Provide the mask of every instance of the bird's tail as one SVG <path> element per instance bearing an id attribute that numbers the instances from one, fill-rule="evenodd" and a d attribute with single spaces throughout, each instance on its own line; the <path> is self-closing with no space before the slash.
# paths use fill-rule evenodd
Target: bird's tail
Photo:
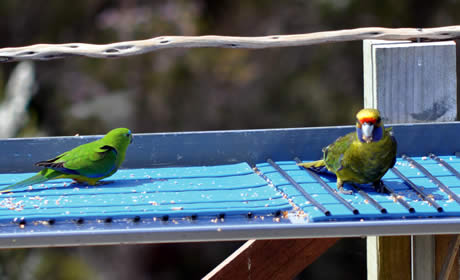
<path id="1" fill-rule="evenodd" d="M 325 161 L 323 160 L 319 160 L 317 161 L 301 163 L 296 164 L 299 166 L 301 166 L 307 168 L 318 168 L 325 167 Z"/>
<path id="2" fill-rule="evenodd" d="M 49 169 L 44 169 L 32 177 L 31 177 L 24 180 L 0 189 L 0 193 L 7 192 L 9 192 L 13 190 L 18 188 L 25 187 L 35 184 L 42 183 L 51 179 L 55 178 L 60 175 L 57 171 L 55 173 L 53 169 L 51 173 Z"/>

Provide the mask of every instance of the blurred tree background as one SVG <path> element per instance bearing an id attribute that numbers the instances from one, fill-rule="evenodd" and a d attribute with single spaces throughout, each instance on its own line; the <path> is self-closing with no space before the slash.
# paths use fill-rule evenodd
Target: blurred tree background
<path id="1" fill-rule="evenodd" d="M 104 134 L 111 128 L 125 126 L 136 132 L 151 132 L 344 125 L 354 123 L 354 114 L 363 106 L 362 57 L 361 41 L 313 46 L 257 50 L 219 49 L 175 49 L 119 59 L 98 59 L 78 57 L 35 63 L 36 91 L 28 107 L 26 120 L 16 136 L 43 136 L 85 134 Z M 62 43 L 75 42 L 104 44 L 119 41 L 143 39 L 165 35 L 221 35 L 254 36 L 303 33 L 371 26 L 392 27 L 432 27 L 458 24 L 460 17 L 460 3 L 456 1 L 371 1 L 357 0 L 271 1 L 219 0 L 174 1 L 96 0 L 64 1 L 5 0 L 0 2 L 0 23 L 1 47 L 12 47 L 43 43 Z M 239 246 L 240 242 L 202 243 L 70 248 L 0 250 L 0 278 L 5 279 L 190 279 L 202 277 Z M 298 279 L 366 279 L 364 239 L 343 239 L 325 255 L 300 275 Z M 5 95 L 5 86 L 16 65 L 12 63 L 0 66 L 0 97 Z"/>

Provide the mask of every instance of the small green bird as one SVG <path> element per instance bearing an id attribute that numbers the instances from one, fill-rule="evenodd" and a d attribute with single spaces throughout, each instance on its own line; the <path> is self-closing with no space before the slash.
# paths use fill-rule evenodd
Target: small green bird
<path id="1" fill-rule="evenodd" d="M 380 180 L 388 170 L 394 166 L 396 159 L 397 144 L 395 139 L 392 135 L 391 128 L 385 129 L 378 110 L 374 109 L 362 109 L 357 114 L 356 131 L 339 138 L 333 143 L 323 149 L 323 159 L 318 161 L 297 164 L 306 168 L 318 168 L 325 167 L 337 176 L 337 187 L 339 191 L 345 194 L 351 194 L 353 191 L 344 191 L 343 186 L 344 182 L 361 184 L 372 183 L 377 192 L 385 192 Z"/>
<path id="2" fill-rule="evenodd" d="M 126 128 L 118 128 L 110 131 L 101 139 L 85 144 L 81 145 L 54 158 L 49 160 L 37 162 L 36 166 L 45 167 L 40 172 L 29 178 L 4 188 L 0 190 L 0 192 L 7 192 L 22 187 L 44 182 L 52 179 L 69 178 L 74 180 L 79 183 L 86 183 L 90 185 L 94 185 L 100 180 L 114 174 L 118 169 L 124 160 L 128 145 L 132 142 L 133 136 L 130 130 Z"/>

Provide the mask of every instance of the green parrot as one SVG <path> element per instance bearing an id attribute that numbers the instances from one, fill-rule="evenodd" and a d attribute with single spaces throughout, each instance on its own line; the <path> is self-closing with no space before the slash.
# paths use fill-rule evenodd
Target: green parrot
<path id="1" fill-rule="evenodd" d="M 385 129 L 378 110 L 374 109 L 362 109 L 357 114 L 356 131 L 339 138 L 333 143 L 323 149 L 323 160 L 306 163 L 297 164 L 306 168 L 320 168 L 325 167 L 337 176 L 337 187 L 339 191 L 345 194 L 351 194 L 353 191 L 344 191 L 343 186 L 344 182 L 361 184 L 372 183 L 377 192 L 385 192 L 381 183 L 381 179 L 390 167 L 391 168 L 395 165 L 397 145 L 395 138 L 392 135 L 391 128 Z"/>
<path id="2" fill-rule="evenodd" d="M 100 180 L 114 174 L 118 169 L 125 158 L 126 151 L 129 144 L 132 143 L 133 136 L 130 130 L 126 128 L 118 128 L 110 131 L 101 139 L 85 144 L 81 145 L 54 158 L 49 160 L 37 162 L 36 166 L 45 167 L 40 172 L 29 178 L 1 189 L 0 192 L 7 192 L 17 188 L 24 187 L 54 179 L 65 178 L 69 178 L 74 180 L 79 183 L 86 183 L 90 185 L 94 185 Z"/>

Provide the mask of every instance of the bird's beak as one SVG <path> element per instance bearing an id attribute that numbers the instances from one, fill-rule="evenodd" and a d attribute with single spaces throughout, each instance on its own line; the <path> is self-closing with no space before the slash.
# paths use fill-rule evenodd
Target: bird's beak
<path id="1" fill-rule="evenodd" d="M 362 124 L 362 139 L 367 143 L 368 143 L 372 142 L 373 138 L 373 133 L 374 125 L 371 123 L 366 122 Z"/>

